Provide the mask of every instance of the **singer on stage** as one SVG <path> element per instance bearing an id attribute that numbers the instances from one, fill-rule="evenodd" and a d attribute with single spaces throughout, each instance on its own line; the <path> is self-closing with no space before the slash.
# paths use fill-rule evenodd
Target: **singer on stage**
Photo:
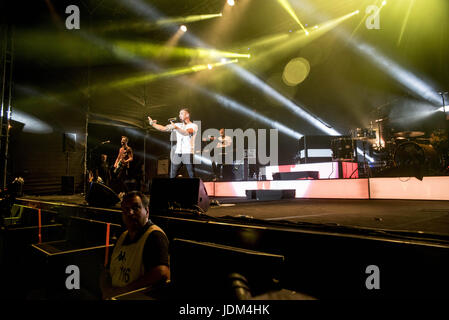
<path id="1" fill-rule="evenodd" d="M 176 145 L 175 153 L 171 155 L 170 178 L 175 178 L 177 175 L 179 170 L 183 164 L 185 165 L 190 178 L 194 177 L 193 157 L 195 148 L 195 138 L 199 127 L 191 121 L 190 112 L 187 108 L 184 108 L 179 111 L 179 118 L 180 122 L 175 123 L 170 120 L 170 124 L 165 126 L 157 124 L 157 120 L 153 120 L 149 115 L 148 118 L 150 126 L 160 131 L 167 132 L 175 131 L 177 144 Z"/>

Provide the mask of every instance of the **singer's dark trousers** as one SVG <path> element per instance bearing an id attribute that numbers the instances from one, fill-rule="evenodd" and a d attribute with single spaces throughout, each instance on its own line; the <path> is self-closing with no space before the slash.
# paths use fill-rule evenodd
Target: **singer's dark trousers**
<path id="1" fill-rule="evenodd" d="M 194 170 L 193 158 L 193 154 L 176 154 L 176 153 L 172 155 L 170 171 L 170 178 L 174 178 L 177 176 L 178 172 L 182 166 L 184 164 L 186 168 L 189 176 L 191 178 L 195 177 Z"/>

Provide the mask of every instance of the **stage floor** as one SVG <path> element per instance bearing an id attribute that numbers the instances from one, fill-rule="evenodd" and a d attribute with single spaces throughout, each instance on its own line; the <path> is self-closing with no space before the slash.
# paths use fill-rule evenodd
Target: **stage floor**
<path id="1" fill-rule="evenodd" d="M 449 236 L 449 201 L 413 200 L 333 199 L 293 199 L 273 201 L 264 201 L 250 200 L 240 197 L 236 198 L 226 197 L 211 197 L 210 199 L 217 200 L 220 205 L 211 205 L 206 214 L 213 217 L 237 216 L 246 216 L 256 219 L 277 222 L 285 221 L 344 226 L 352 227 L 426 233 L 444 236 Z M 36 205 L 48 203 L 60 206 L 78 206 L 86 208 L 88 206 L 81 194 L 66 196 L 62 195 L 36 196 L 25 196 L 19 199 L 19 203 L 25 205 Z M 120 206 L 118 204 L 109 210 L 120 212 Z"/>
<path id="2" fill-rule="evenodd" d="M 420 232 L 449 235 L 449 201 L 403 200 L 361 200 L 329 199 L 297 199 L 274 201 L 257 201 L 243 202 L 239 199 L 222 199 L 219 206 L 210 208 L 207 214 L 216 217 L 242 215 L 269 221 L 280 221 L 285 220 L 293 222 L 307 222 L 319 224 L 329 224 L 367 228 Z"/>

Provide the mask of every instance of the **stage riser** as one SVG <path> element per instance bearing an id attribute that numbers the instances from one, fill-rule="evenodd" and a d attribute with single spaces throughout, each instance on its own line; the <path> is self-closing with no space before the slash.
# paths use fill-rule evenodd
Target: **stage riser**
<path id="1" fill-rule="evenodd" d="M 449 184 L 449 177 L 426 177 L 421 181 L 415 178 L 383 178 L 361 179 L 341 179 L 319 180 L 300 180 L 278 181 L 245 181 L 223 182 L 204 182 L 209 196 L 222 197 L 246 197 L 246 190 L 275 190 L 296 189 L 296 198 L 351 199 L 396 199 L 419 200 L 449 200 L 449 192 L 446 191 Z"/>

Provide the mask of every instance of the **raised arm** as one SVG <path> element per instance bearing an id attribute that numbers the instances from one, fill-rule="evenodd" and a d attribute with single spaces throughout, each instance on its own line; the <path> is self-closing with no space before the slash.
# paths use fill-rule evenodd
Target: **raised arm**
<path id="1" fill-rule="evenodd" d="M 165 126 L 157 124 L 157 120 L 153 120 L 149 115 L 148 118 L 150 126 L 151 126 L 157 130 L 161 131 L 166 132 L 170 131 L 171 128 L 169 126 Z"/>
<path id="2" fill-rule="evenodd" d="M 177 126 L 175 123 L 171 122 L 171 124 L 175 130 L 176 130 L 180 133 L 185 136 L 189 135 L 193 135 L 195 131 L 193 131 L 195 130 L 191 128 L 185 129 L 183 129 Z"/>

